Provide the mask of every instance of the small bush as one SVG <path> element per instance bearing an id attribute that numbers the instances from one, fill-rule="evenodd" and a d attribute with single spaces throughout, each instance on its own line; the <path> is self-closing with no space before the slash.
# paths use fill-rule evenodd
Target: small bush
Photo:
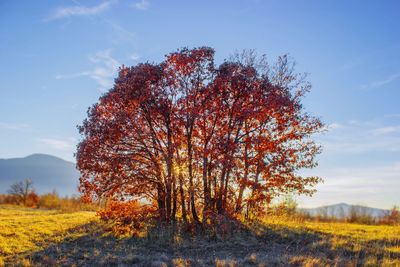
<path id="1" fill-rule="evenodd" d="M 378 223 L 380 224 L 393 225 L 400 225 L 400 210 L 396 206 L 391 209 L 390 213 L 381 218 Z"/>
<path id="2" fill-rule="evenodd" d="M 30 191 L 32 192 L 28 193 L 25 203 L 25 206 L 33 208 L 36 208 L 39 202 L 39 197 L 34 191 Z"/>
<path id="3" fill-rule="evenodd" d="M 60 209 L 61 204 L 60 202 L 60 198 L 56 192 L 51 192 L 53 193 L 48 193 L 41 196 L 39 202 L 38 206 L 41 208 L 48 209 Z"/>
<path id="4" fill-rule="evenodd" d="M 123 235 L 130 234 L 128 235 L 138 236 L 145 232 L 152 223 L 157 216 L 157 210 L 154 206 L 150 205 L 145 205 L 137 201 L 133 200 L 125 202 L 115 201 L 111 201 L 108 206 L 104 210 L 98 211 L 98 214 L 103 221 L 110 224 L 110 230 L 111 230 L 118 235 Z"/>
<path id="5" fill-rule="evenodd" d="M 361 207 L 353 206 L 350 208 L 349 215 L 346 219 L 346 221 L 351 223 L 370 224 L 375 224 L 376 222 L 375 218 L 367 212 L 366 208 L 365 207 Z"/>

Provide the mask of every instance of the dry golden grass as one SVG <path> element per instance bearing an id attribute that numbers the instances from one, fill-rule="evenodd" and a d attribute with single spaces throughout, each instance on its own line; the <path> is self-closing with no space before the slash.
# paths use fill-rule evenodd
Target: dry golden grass
<path id="1" fill-rule="evenodd" d="M 104 232 L 103 226 L 91 212 L 80 212 L 65 214 L 54 211 L 45 211 L 6 206 L 0 206 L 0 265 L 16 264 L 21 266 L 40 265 L 48 266 L 61 265 L 96 266 L 100 265 L 123 266 L 322 266 L 400 266 L 400 226 L 377 226 L 343 223 L 309 222 L 290 220 L 284 217 L 271 217 L 256 222 L 246 223 L 239 229 L 234 229 L 224 236 L 204 234 L 194 236 L 182 231 L 182 227 L 153 229 L 146 237 L 128 238 L 118 238 Z"/>
<path id="2" fill-rule="evenodd" d="M 284 217 L 273 217 L 261 219 L 262 225 L 266 225 L 276 232 L 287 232 L 287 237 L 292 239 L 301 241 L 305 236 L 317 234 L 320 237 L 312 243 L 310 247 L 312 252 L 313 247 L 317 250 L 324 246 L 326 252 L 338 255 L 349 254 L 353 256 L 345 258 L 346 266 L 400 266 L 400 226 L 355 224 L 351 223 L 302 221 L 290 220 Z M 324 265 L 325 261 L 320 262 L 323 257 L 317 258 L 311 257 L 318 253 L 311 253 L 310 257 L 302 261 L 304 265 L 319 266 Z M 298 261 L 299 259 L 293 258 L 292 261 Z M 297 240 L 296 236 L 303 236 Z M 264 231 L 262 229 L 257 232 Z"/>
<path id="3" fill-rule="evenodd" d="M 15 206 L 9 206 L 5 205 L 0 207 L 0 257 L 4 258 L 29 251 L 36 251 L 45 248 L 49 242 L 60 242 L 64 240 L 66 236 L 79 236 L 84 234 L 72 230 L 77 227 L 97 219 L 94 212 L 59 213 L 59 211 L 37 210 Z M 27 265 L 26 261 L 23 265 Z M 0 258 L 0 264 L 2 259 Z"/>

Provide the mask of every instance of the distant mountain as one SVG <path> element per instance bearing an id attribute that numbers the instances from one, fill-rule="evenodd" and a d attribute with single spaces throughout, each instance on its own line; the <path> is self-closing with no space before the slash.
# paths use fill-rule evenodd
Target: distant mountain
<path id="1" fill-rule="evenodd" d="M 78 190 L 77 190 L 79 175 L 74 163 L 62 159 L 54 156 L 43 154 L 35 154 L 22 158 L 0 159 L 0 193 L 6 193 L 12 183 L 21 181 L 27 178 L 31 178 L 33 182 L 34 187 L 39 194 L 50 192 L 56 190 L 61 196 L 77 194 Z"/>
<path id="2" fill-rule="evenodd" d="M 359 214 L 369 215 L 376 218 L 382 217 L 388 213 L 389 213 L 389 210 L 374 208 L 364 206 L 356 205 L 351 205 L 345 203 L 341 203 L 337 204 L 319 207 L 315 208 L 303 208 L 299 210 L 309 213 L 311 216 L 322 215 L 334 217 L 341 219 L 348 217 L 351 213 L 351 212 L 355 211 Z"/>

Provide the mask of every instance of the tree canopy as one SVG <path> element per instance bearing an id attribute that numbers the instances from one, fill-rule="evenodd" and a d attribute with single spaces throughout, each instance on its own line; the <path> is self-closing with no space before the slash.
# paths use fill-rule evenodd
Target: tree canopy
<path id="1" fill-rule="evenodd" d="M 211 212 L 221 214 L 257 213 L 276 196 L 286 193 L 312 194 L 320 178 L 300 175 L 299 170 L 316 166 L 315 156 L 320 152 L 320 147 L 311 139 L 312 135 L 320 131 L 323 125 L 321 121 L 305 112 L 301 102 L 304 95 L 311 87 L 300 74 L 294 73 L 294 65 L 286 55 L 279 57 L 275 64 L 269 66 L 264 56 L 259 57 L 252 51 L 236 54 L 217 66 L 214 62 L 214 49 L 207 47 L 191 49 L 184 48 L 168 55 L 160 64 L 144 63 L 129 67 L 121 66 L 113 88 L 102 96 L 88 111 L 88 117 L 79 128 L 82 138 L 77 151 L 77 165 L 81 173 L 80 189 L 89 199 L 106 197 L 110 199 L 121 201 L 134 199 L 153 204 L 156 208 L 160 219 L 166 221 L 175 220 L 179 214 L 183 219 L 199 222 Z"/>

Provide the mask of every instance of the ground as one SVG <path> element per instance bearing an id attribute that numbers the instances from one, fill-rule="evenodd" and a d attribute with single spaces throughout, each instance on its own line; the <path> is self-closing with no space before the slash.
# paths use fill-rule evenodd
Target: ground
<path id="1" fill-rule="evenodd" d="M 60 213 L 56 211 L 33 210 L 9 206 L 0 206 L 0 265 L 45 266 L 97 266 L 101 265 L 120 266 L 283 266 L 400 266 L 400 226 L 371 226 L 354 224 L 288 221 L 281 218 L 270 218 L 225 231 L 221 231 L 216 235 L 196 236 L 183 232 L 170 229 L 154 229 L 145 237 L 116 237 L 104 231 L 104 225 L 100 223 L 93 212 Z"/>

